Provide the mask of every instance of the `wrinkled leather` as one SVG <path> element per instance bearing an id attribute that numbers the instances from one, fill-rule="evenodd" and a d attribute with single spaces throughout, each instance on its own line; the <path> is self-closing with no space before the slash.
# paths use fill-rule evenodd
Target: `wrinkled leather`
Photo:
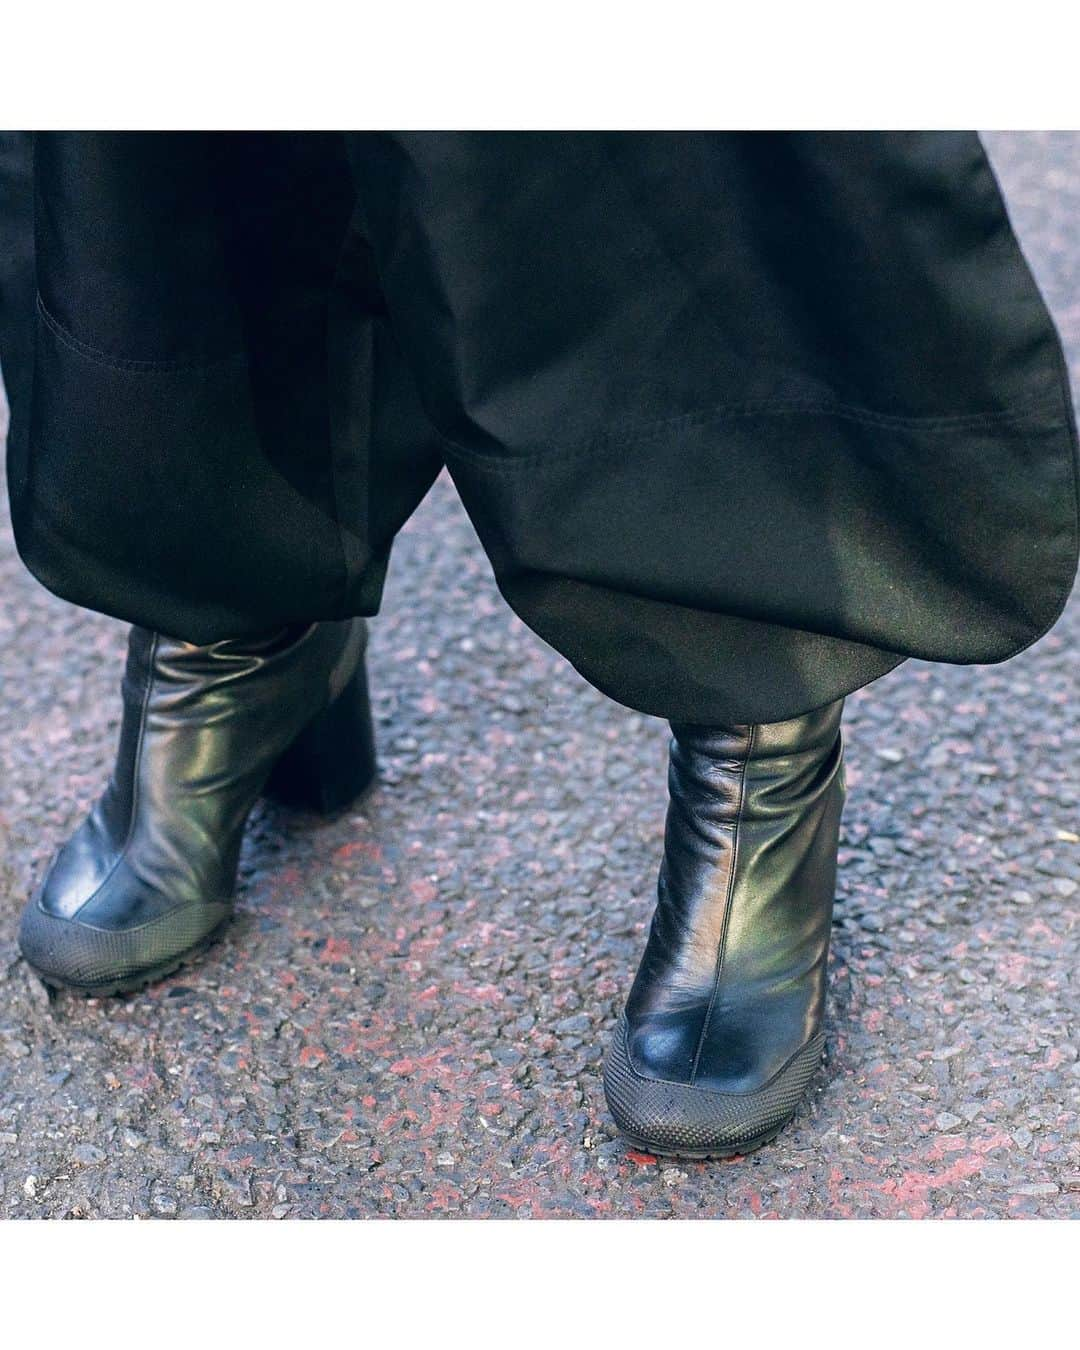
<path id="1" fill-rule="evenodd" d="M 646 950 L 626 1006 L 628 1053 L 634 1071 L 644 1076 L 721 1092 L 750 1093 L 770 1081 L 818 1031 L 822 1021 L 839 826 L 844 796 L 840 701 L 793 720 L 753 726 L 709 727 L 673 724 L 669 776 L 670 799 L 656 909 Z"/>
<path id="2" fill-rule="evenodd" d="M 363 658 L 366 629 L 361 620 L 284 629 L 260 640 L 224 641 L 201 647 L 138 628 L 131 629 L 123 688 L 123 719 L 116 767 L 103 795 L 55 859 L 35 902 L 46 913 L 107 930 L 130 929 L 188 905 L 219 905 L 232 899 L 244 823 L 275 762 L 303 729 L 342 690 Z"/>

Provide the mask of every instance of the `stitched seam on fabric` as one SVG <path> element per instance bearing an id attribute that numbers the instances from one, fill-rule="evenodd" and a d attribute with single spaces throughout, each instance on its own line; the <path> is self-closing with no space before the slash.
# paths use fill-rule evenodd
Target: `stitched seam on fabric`
<path id="1" fill-rule="evenodd" d="M 733 830 L 731 866 L 727 889 L 722 931 L 717 953 L 712 991 L 699 1039 L 688 1085 L 694 1086 L 716 1003 L 726 952 L 726 946 L 735 892 L 743 807 L 745 799 L 746 778 L 755 740 L 756 726 L 751 726 L 745 755 L 740 776 L 739 792 L 735 822 Z"/>
<path id="2" fill-rule="evenodd" d="M 149 670 L 146 687 L 141 705 L 139 731 L 133 758 L 131 806 L 128 826 L 123 843 L 114 861 L 97 887 L 70 917 L 74 919 L 94 899 L 101 893 L 126 855 L 134 835 L 139 801 L 139 774 L 145 739 L 148 709 L 154 682 L 155 662 L 161 635 L 154 631 L 148 660 Z"/>
<path id="3" fill-rule="evenodd" d="M 117 357 L 92 346 L 75 337 L 48 311 L 40 294 L 37 297 L 37 308 L 44 323 L 64 345 L 85 358 L 108 368 L 137 372 L 170 374 L 196 371 L 234 363 L 242 363 L 246 358 L 246 351 L 229 353 L 195 362 L 140 360 Z"/>
<path id="4" fill-rule="evenodd" d="M 779 400 L 717 406 L 653 422 L 627 424 L 578 444 L 504 456 L 464 446 L 435 427 L 439 439 L 454 453 L 478 464 L 499 471 L 511 471 L 526 464 L 556 459 L 569 459 L 609 447 L 618 447 L 625 441 L 641 444 L 674 431 L 706 426 L 714 422 L 735 421 L 759 417 L 808 416 L 831 417 L 857 424 L 901 431 L 936 433 L 1020 424 L 1060 407 L 1060 394 L 1041 396 L 1029 404 L 994 413 L 949 415 L 936 418 L 902 417 L 836 403 L 826 403 L 815 400 Z"/>

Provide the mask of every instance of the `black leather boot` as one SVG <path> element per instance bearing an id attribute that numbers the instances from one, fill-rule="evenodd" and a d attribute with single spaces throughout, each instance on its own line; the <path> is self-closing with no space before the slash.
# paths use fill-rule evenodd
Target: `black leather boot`
<path id="1" fill-rule="evenodd" d="M 747 1152 L 772 1139 L 794 1113 L 823 1056 L 822 1022 L 840 817 L 844 801 L 840 701 L 804 716 L 780 723 L 724 727 L 673 725 L 669 777 L 670 801 L 658 887 L 659 901 L 642 962 L 604 1066 L 604 1089 L 619 1129 L 638 1147 L 654 1153 L 717 1158 Z"/>
<path id="2" fill-rule="evenodd" d="M 138 628 L 131 629 L 123 690 L 123 714 L 117 763 L 106 791 L 54 860 L 41 888 L 24 910 L 18 942 L 29 965 L 49 984 L 99 996 L 135 989 L 171 972 L 210 943 L 231 917 L 243 824 L 262 790 L 290 803 L 327 811 L 343 807 L 371 782 L 376 768 L 364 665 L 367 625 L 357 620 L 286 629 L 260 640 L 226 641 L 200 647 Z"/>

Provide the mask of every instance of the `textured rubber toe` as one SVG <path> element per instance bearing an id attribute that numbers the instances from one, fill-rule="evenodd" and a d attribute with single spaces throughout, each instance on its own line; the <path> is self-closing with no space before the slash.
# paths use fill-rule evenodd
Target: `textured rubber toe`
<path id="1" fill-rule="evenodd" d="M 209 945 L 218 937 L 233 913 L 230 903 L 191 904 L 172 911 L 139 927 L 113 931 L 47 913 L 34 902 L 25 908 L 19 934 L 19 946 L 28 964 L 47 985 L 98 996 L 131 991 L 167 975 Z"/>
<path id="2" fill-rule="evenodd" d="M 604 1064 L 603 1083 L 609 1108 L 619 1130 L 637 1147 L 654 1153 L 690 1157 L 728 1157 L 749 1152 L 770 1141 L 792 1118 L 820 1064 L 826 1039 L 820 1032 L 802 1047 L 769 1082 L 753 1093 L 722 1093 L 681 1083 L 645 1077 L 634 1068 L 628 1050 L 628 1028 L 624 1017 L 619 1023 Z"/>

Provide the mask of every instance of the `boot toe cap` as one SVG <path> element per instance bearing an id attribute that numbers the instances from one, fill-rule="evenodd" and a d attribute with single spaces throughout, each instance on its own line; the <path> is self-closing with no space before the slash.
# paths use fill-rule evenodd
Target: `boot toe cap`
<path id="1" fill-rule="evenodd" d="M 749 1152 L 770 1140 L 792 1118 L 820 1064 L 825 1042 L 820 1031 L 795 1053 L 775 1076 L 755 1091 L 727 1093 L 643 1075 L 635 1068 L 628 1050 L 628 1025 L 623 1017 L 618 1026 L 604 1064 L 604 1090 L 611 1114 L 621 1132 L 635 1145 L 655 1153 L 689 1156 L 728 1156 Z"/>
<path id="2" fill-rule="evenodd" d="M 150 979 L 162 977 L 212 940 L 232 911 L 228 904 L 188 904 L 136 927 L 107 929 L 45 911 L 36 899 L 27 904 L 21 920 L 18 943 L 26 962 L 48 984 L 89 994 L 109 994 L 136 988 Z"/>

